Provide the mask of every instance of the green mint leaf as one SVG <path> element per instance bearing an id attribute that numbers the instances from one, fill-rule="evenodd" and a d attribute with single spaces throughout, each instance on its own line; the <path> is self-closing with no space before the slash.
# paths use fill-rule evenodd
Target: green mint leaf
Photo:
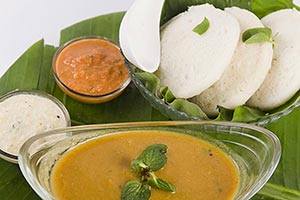
<path id="1" fill-rule="evenodd" d="M 242 41 L 247 44 L 251 44 L 264 42 L 268 42 L 273 43 L 273 41 L 271 37 L 272 35 L 272 30 L 269 28 L 253 28 L 245 31 L 242 36 Z"/>
<path id="2" fill-rule="evenodd" d="M 132 161 L 131 165 L 131 169 L 133 172 L 138 173 L 144 171 L 146 173 L 151 170 L 149 168 L 143 161 L 143 160 L 136 159 Z"/>
<path id="3" fill-rule="evenodd" d="M 151 187 L 162 190 L 171 192 L 175 192 L 176 190 L 175 186 L 162 179 L 158 178 L 156 179 L 152 179 L 148 181 L 148 183 Z"/>
<path id="4" fill-rule="evenodd" d="M 209 28 L 210 24 L 209 20 L 205 17 L 201 23 L 196 26 L 193 30 L 193 32 L 198 33 L 200 35 L 204 34 Z"/>
<path id="5" fill-rule="evenodd" d="M 166 85 L 165 87 L 161 87 L 160 90 L 161 98 L 165 103 L 169 103 L 173 102 L 176 98 L 171 91 Z"/>
<path id="6" fill-rule="evenodd" d="M 151 194 L 149 187 L 140 183 L 139 181 L 135 180 L 131 180 L 126 183 L 122 190 L 121 199 L 122 200 L 147 200 L 150 198 Z"/>
<path id="7" fill-rule="evenodd" d="M 253 44 L 257 43 L 268 42 L 272 43 L 272 41 L 269 36 L 264 33 L 258 33 L 254 35 L 245 41 L 244 43 L 249 44 Z"/>
<path id="8" fill-rule="evenodd" d="M 136 173 L 140 172 L 141 170 L 141 166 L 140 168 L 141 162 L 141 161 L 136 159 L 132 161 L 131 166 L 131 170 Z"/>
<path id="9" fill-rule="evenodd" d="M 167 151 L 167 146 L 162 144 L 155 144 L 148 147 L 142 152 L 140 156 L 131 163 L 131 169 L 135 172 L 139 172 L 138 167 L 151 171 L 156 171 L 162 168 L 163 168 L 167 161 L 166 153 Z"/>

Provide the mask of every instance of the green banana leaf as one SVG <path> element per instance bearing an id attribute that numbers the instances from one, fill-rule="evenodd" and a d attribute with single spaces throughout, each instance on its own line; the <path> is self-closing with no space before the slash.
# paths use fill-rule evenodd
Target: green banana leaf
<path id="1" fill-rule="evenodd" d="M 56 48 L 50 45 L 45 45 L 42 39 L 31 46 L 10 68 L 3 76 L 0 80 L 0 95 L 15 89 L 36 89 L 45 91 L 55 96 L 65 104 L 70 113 L 73 124 L 84 124 L 131 121 L 164 120 L 168 120 L 151 106 L 139 93 L 132 83 L 121 96 L 110 102 L 97 105 L 91 105 L 80 103 L 66 96 L 56 85 L 51 70 L 51 61 Z M 283 151 L 281 160 L 276 171 L 267 185 L 252 199 L 286 199 L 288 200 L 299 199 L 300 181 L 300 110 L 298 107 L 289 115 L 282 118 L 276 122 L 270 124 L 266 127 L 276 133 L 281 140 Z M 118 40 L 118 29 L 124 13 L 120 12 L 96 17 L 76 24 L 62 31 L 60 42 L 61 44 L 75 37 L 85 35 L 97 35 L 109 38 L 117 42 Z M 17 165 L 9 163 L 0 159 L 0 200 L 29 200 L 39 199 L 24 179 Z M 176 12 L 186 9 L 186 6 L 197 3 L 211 2 L 220 7 L 231 5 L 230 2 L 241 7 L 254 11 L 251 2 L 262 2 L 263 0 L 259 1 L 233 0 L 234 1 L 218 0 L 203 1 L 191 0 L 187 1 L 177 0 L 166 1 L 164 12 L 164 19 L 170 18 Z M 260 5 L 259 9 L 260 17 L 271 11 L 262 9 Z M 274 10 L 282 8 L 281 0 L 277 0 L 278 5 Z"/>
<path id="2" fill-rule="evenodd" d="M 299 200 L 300 198 L 300 191 L 285 188 L 285 187 L 269 183 L 267 183 L 260 191 L 259 193 L 255 195 L 252 199 L 259 200 Z"/>

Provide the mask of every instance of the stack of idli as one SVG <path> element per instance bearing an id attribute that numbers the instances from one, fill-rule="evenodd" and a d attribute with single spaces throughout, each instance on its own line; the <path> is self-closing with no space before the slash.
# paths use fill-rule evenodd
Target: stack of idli
<path id="1" fill-rule="evenodd" d="M 292 9 L 284 9 L 270 14 L 262 19 L 262 23 L 273 30 L 274 38 L 275 42 L 272 66 L 263 83 L 254 95 L 250 99 L 246 104 L 252 107 L 256 107 L 262 110 L 270 110 L 276 108 L 289 100 L 300 88 L 300 12 Z"/>
<path id="2" fill-rule="evenodd" d="M 209 4 L 204 4 L 190 7 L 187 11 L 176 16 L 163 26 L 161 32 L 161 60 L 159 69 L 156 73 L 159 77 L 163 86 L 168 86 L 176 97 L 188 99 L 199 105 L 208 116 L 217 116 L 219 106 L 232 109 L 245 104 L 263 110 L 270 110 L 283 104 L 291 98 L 300 88 L 300 65 L 298 60 L 300 56 L 300 12 L 288 9 L 275 12 L 265 17 L 261 20 L 255 15 L 247 10 L 235 7 L 220 10 Z M 275 42 L 275 46 L 269 41 L 248 44 L 242 41 L 243 33 L 250 29 L 267 27 L 272 29 Z M 192 30 L 206 18 L 209 22 L 209 27 L 206 32 L 200 35 Z"/>
<path id="3" fill-rule="evenodd" d="M 233 7 L 231 8 L 226 8 L 225 12 L 230 14 L 236 18 L 240 25 L 241 31 L 238 45 L 230 63 L 223 73 L 220 79 L 209 88 L 192 99 L 192 101 L 199 105 L 205 113 L 211 116 L 214 116 L 218 114 L 218 105 L 229 109 L 233 109 L 238 106 L 245 104 L 247 100 L 251 97 L 260 86 L 264 80 L 271 66 L 273 53 L 272 44 L 268 42 L 257 43 L 253 44 L 247 44 L 242 41 L 242 36 L 245 31 L 252 28 L 264 27 L 259 18 L 248 10 Z"/>
<path id="4" fill-rule="evenodd" d="M 179 98 L 190 98 L 201 93 L 219 79 L 226 68 L 229 64 L 233 55 L 239 39 L 240 31 L 239 24 L 235 18 L 229 14 L 208 4 L 190 7 L 187 12 L 181 13 L 169 21 L 161 30 L 161 61 L 157 74 L 160 78 L 162 85 L 168 86 L 175 96 Z M 201 36 L 192 30 L 204 20 L 205 16 L 209 20 L 210 26 L 206 33 Z"/>

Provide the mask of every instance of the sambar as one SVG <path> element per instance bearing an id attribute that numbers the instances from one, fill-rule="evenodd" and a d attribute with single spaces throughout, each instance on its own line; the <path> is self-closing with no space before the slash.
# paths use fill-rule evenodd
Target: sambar
<path id="1" fill-rule="evenodd" d="M 171 193 L 154 189 L 151 190 L 151 200 L 185 200 L 183 199 L 192 200 L 203 199 L 207 200 L 224 199 L 233 199 L 239 185 L 239 174 L 236 165 L 228 155 L 222 150 L 209 142 L 189 135 L 177 133 L 169 131 L 152 131 L 145 130 L 141 131 L 124 132 L 106 135 L 84 143 L 64 154 L 55 165 L 51 175 L 51 187 L 56 198 L 61 200 L 66 199 L 95 199 L 118 200 L 121 196 L 121 191 L 126 182 L 133 179 L 137 179 L 136 174 L 130 171 L 130 164 L 147 146 L 159 143 L 167 145 L 168 149 L 167 155 L 168 161 L 164 168 L 157 172 L 157 176 L 171 182 L 176 188 L 176 193 Z"/>

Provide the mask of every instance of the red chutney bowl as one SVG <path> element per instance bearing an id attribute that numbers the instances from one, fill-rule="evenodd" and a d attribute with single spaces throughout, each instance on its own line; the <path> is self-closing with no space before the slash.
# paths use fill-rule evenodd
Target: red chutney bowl
<path id="1" fill-rule="evenodd" d="M 52 69 L 56 82 L 62 91 L 72 98 L 85 103 L 95 104 L 109 101 L 119 96 L 130 83 L 131 79 L 123 57 L 117 44 L 105 38 L 96 36 L 87 36 L 76 38 L 66 43 L 59 48 L 55 54 L 52 63 Z"/>

